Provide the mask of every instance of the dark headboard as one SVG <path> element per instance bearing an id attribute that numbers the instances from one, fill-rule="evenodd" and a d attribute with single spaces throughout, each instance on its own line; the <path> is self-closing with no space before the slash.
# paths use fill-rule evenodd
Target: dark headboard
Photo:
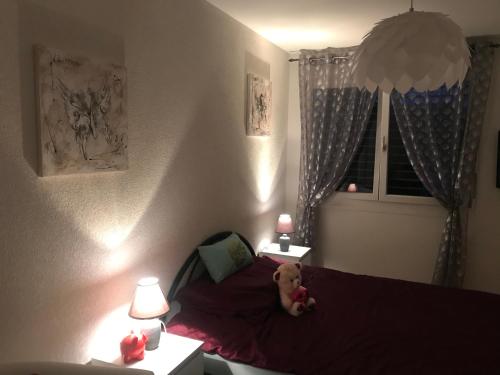
<path id="1" fill-rule="evenodd" d="M 168 293 L 167 298 L 168 302 L 172 302 L 174 300 L 177 293 L 183 286 L 199 278 L 206 270 L 200 258 L 198 251 L 198 246 L 207 246 L 223 240 L 233 233 L 236 233 L 255 257 L 255 252 L 252 246 L 244 236 L 238 233 L 229 231 L 222 231 L 211 236 L 197 246 L 182 266 L 176 276 Z"/>

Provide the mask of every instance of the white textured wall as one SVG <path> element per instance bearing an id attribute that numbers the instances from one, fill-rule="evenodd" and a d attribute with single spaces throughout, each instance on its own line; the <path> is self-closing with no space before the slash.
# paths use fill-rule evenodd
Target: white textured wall
<path id="1" fill-rule="evenodd" d="M 0 322 L 1 340 L 0 361 L 30 359 L 86 361 L 93 352 L 97 337 L 108 333 L 106 324 L 119 322 L 123 318 L 138 277 L 150 274 L 158 275 L 166 292 L 176 272 L 197 243 L 216 231 L 230 229 L 242 232 L 256 245 L 263 237 L 272 237 L 275 218 L 284 205 L 288 80 L 287 54 L 202 0 L 37 0 L 1 0 L 0 5 L 0 226 Z M 128 70 L 129 156 L 130 170 L 123 172 L 43 178 L 36 176 L 36 138 L 33 72 L 31 50 L 34 43 L 124 64 Z M 273 135 L 269 138 L 247 138 L 244 132 L 245 83 L 247 71 L 269 76 L 273 84 Z"/>
<path id="2" fill-rule="evenodd" d="M 315 261 L 326 266 L 349 272 L 366 274 L 425 282 L 430 282 L 446 213 L 444 209 L 438 206 L 399 204 L 384 202 L 352 200 L 343 200 L 333 197 L 321 209 L 321 230 L 319 246 L 315 254 Z M 465 287 L 475 289 L 500 293 L 500 189 L 495 188 L 497 134 L 500 129 L 500 109 L 497 104 L 500 93 L 500 51 L 497 50 L 492 85 L 480 148 L 478 164 L 478 195 L 470 215 L 469 248 Z M 288 211 L 295 212 L 299 167 L 300 141 L 300 119 L 298 110 L 299 102 L 297 64 L 290 66 L 290 84 L 288 129 L 286 206 Z"/>
<path id="3" fill-rule="evenodd" d="M 295 217 L 298 189 L 300 162 L 300 147 L 301 143 L 300 120 L 299 82 L 298 75 L 299 62 L 291 62 L 289 66 L 289 74 L 288 119 L 287 161 L 286 174 L 286 211 Z"/>

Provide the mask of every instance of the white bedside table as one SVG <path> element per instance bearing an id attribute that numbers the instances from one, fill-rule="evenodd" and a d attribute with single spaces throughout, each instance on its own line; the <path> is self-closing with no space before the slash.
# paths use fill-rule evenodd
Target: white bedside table
<path id="1" fill-rule="evenodd" d="M 204 371 L 203 364 L 203 354 L 200 348 L 204 342 L 162 332 L 159 348 L 151 351 L 145 351 L 145 358 L 140 361 L 124 364 L 119 349 L 119 343 L 116 343 L 117 351 L 113 354 L 109 354 L 102 357 L 99 356 L 93 357 L 90 363 L 93 365 L 116 366 L 148 370 L 154 373 L 154 375 L 203 375 Z"/>
<path id="2" fill-rule="evenodd" d="M 311 247 L 306 247 L 290 245 L 288 252 L 282 252 L 280 249 L 280 245 L 276 243 L 271 243 L 268 247 L 263 249 L 259 254 L 264 255 L 282 262 L 284 261 L 289 262 L 300 262 L 306 265 L 311 265 Z"/>

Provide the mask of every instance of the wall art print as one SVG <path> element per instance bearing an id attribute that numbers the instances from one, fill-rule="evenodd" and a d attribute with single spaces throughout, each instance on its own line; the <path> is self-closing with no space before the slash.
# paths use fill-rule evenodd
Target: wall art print
<path id="1" fill-rule="evenodd" d="M 113 64 L 95 62 L 87 58 L 73 56 L 57 50 L 39 46 L 35 46 L 35 66 L 39 132 L 40 170 L 41 176 L 124 170 L 128 168 L 127 145 L 127 92 L 126 71 L 124 67 Z"/>
<path id="2" fill-rule="evenodd" d="M 247 114 L 246 132 L 247 136 L 269 136 L 271 133 L 271 112 L 272 98 L 271 81 L 248 72 Z"/>

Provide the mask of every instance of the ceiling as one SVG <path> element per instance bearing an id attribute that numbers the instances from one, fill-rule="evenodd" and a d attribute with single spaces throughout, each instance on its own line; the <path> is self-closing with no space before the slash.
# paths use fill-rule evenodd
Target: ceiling
<path id="1" fill-rule="evenodd" d="M 303 48 L 310 49 L 357 45 L 374 24 L 381 19 L 408 11 L 410 0 L 207 0 L 212 4 L 277 45 L 288 51 L 295 51 Z M 450 15 L 453 20 L 461 26 L 467 36 L 480 35 L 500 35 L 500 0 L 414 0 L 414 10 L 437 11 Z"/>

